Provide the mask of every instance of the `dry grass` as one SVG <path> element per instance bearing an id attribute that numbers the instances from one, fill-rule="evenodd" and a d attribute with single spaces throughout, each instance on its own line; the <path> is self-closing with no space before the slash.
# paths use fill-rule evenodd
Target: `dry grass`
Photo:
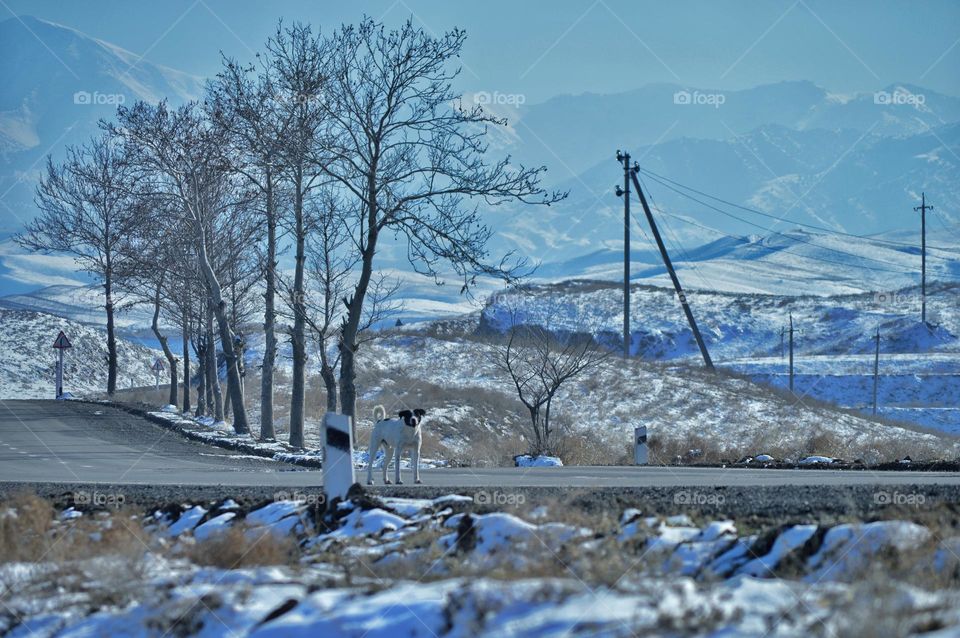
<path id="1" fill-rule="evenodd" d="M 12 499 L 0 504 L 0 562 L 27 561 L 37 561 L 49 552 L 54 543 L 49 534 L 55 515 L 54 509 L 49 502 L 34 495 L 24 493 L 15 495 Z"/>
<path id="2" fill-rule="evenodd" d="M 139 516 L 123 510 L 112 513 L 99 512 L 69 523 L 60 522 L 50 501 L 25 492 L 0 503 L 0 562 L 26 561 L 35 562 L 43 561 L 60 562 L 104 556 L 119 556 L 136 560 L 149 548 L 157 546 L 155 538 L 143 529 Z"/>
<path id="3" fill-rule="evenodd" d="M 185 555 L 193 562 L 200 565 L 231 569 L 270 565 L 298 565 L 301 557 L 300 547 L 294 535 L 277 535 L 268 530 L 253 529 L 241 524 L 228 526 L 222 533 L 189 546 Z"/>

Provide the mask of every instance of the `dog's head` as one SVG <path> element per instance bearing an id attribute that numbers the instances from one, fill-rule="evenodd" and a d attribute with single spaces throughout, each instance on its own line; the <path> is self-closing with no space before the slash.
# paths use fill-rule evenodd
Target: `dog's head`
<path id="1" fill-rule="evenodd" d="M 404 410 L 399 412 L 398 416 L 403 420 L 406 425 L 414 428 L 421 424 L 426 413 L 424 409 L 419 408 L 414 410 Z"/>

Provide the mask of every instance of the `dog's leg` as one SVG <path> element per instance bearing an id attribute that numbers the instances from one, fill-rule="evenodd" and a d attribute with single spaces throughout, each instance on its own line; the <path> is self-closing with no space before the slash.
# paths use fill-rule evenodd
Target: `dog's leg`
<path id="1" fill-rule="evenodd" d="M 388 485 L 392 483 L 388 477 L 388 469 L 390 461 L 392 454 L 392 449 L 389 444 L 385 442 L 384 445 L 384 449 L 385 451 L 382 464 L 383 480 L 384 484 Z"/>
<path id="2" fill-rule="evenodd" d="M 420 460 L 420 451 L 421 443 L 419 439 L 415 444 L 412 452 L 414 469 L 415 475 L 415 483 L 419 484 L 422 483 L 420 476 L 420 470 L 419 466 Z"/>
<path id="3" fill-rule="evenodd" d="M 374 483 L 372 476 L 373 469 L 373 465 L 375 458 L 376 451 L 379 451 L 379 443 L 375 443 L 375 439 L 372 435 L 368 452 L 368 472 L 367 485 L 373 485 Z"/>
<path id="4" fill-rule="evenodd" d="M 396 484 L 402 484 L 401 475 L 401 463 L 402 445 L 399 441 L 395 449 L 395 470 Z"/>

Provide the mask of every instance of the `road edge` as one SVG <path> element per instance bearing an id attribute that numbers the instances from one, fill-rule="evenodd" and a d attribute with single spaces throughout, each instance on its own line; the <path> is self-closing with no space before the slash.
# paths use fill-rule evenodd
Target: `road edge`
<path id="1" fill-rule="evenodd" d="M 176 433 L 190 440 L 221 448 L 292 465 L 317 469 L 322 469 L 322 461 L 294 455 L 294 452 L 286 453 L 264 450 L 253 444 L 237 439 L 225 438 L 221 439 L 208 437 L 180 425 L 172 421 L 154 415 L 151 411 L 128 404 L 110 401 L 74 398 L 73 401 L 94 405 L 109 406 L 144 419 Z"/>

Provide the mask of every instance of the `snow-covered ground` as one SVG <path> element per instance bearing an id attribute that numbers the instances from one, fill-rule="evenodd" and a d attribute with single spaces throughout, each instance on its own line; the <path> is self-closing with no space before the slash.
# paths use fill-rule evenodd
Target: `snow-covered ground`
<path id="1" fill-rule="evenodd" d="M 778 456 L 797 460 L 801 454 L 819 454 L 871 462 L 891 460 L 914 449 L 952 458 L 960 452 L 957 442 L 885 424 L 809 402 L 799 401 L 769 392 L 746 379 L 711 374 L 682 362 L 667 365 L 637 360 L 625 363 L 619 358 L 609 358 L 593 372 L 562 387 L 553 405 L 554 417 L 575 432 L 591 434 L 621 455 L 626 453 L 635 426 L 646 425 L 650 439 L 670 449 L 671 445 L 706 444 L 734 456 L 774 450 Z M 454 455 L 462 441 L 456 434 L 478 437 L 485 430 L 488 437 L 502 428 L 521 430 L 527 425 L 521 404 L 493 418 L 484 407 L 493 395 L 502 397 L 503 405 L 512 405 L 514 391 L 508 379 L 492 362 L 492 345 L 476 340 L 443 339 L 410 333 L 381 338 L 359 351 L 358 358 L 365 376 L 381 379 L 381 384 L 367 393 L 361 406 L 406 404 L 440 390 L 447 396 L 456 397 L 456 403 L 429 404 L 424 436 L 442 439 Z"/>
<path id="2" fill-rule="evenodd" d="M 276 500 L 247 509 L 229 499 L 207 504 L 186 503 L 143 515 L 83 513 L 70 509 L 58 514 L 50 532 L 70 548 L 75 542 L 89 548 L 83 554 L 29 561 L 0 561 L 1 634 L 13 638 L 108 636 L 479 636 L 654 635 L 658 636 L 853 635 L 867 621 L 875 635 L 904 635 L 932 627 L 953 636 L 960 626 L 960 593 L 948 585 L 960 565 L 960 538 L 914 522 L 895 519 L 827 525 L 803 523 L 743 529 L 734 520 L 693 521 L 688 515 L 650 516 L 629 508 L 613 520 L 588 526 L 554 518 L 563 514 L 542 506 L 519 513 L 473 509 L 475 497 L 452 494 L 433 499 L 361 498 L 337 504 L 318 517 L 312 499 Z M 12 504 L 0 511 L 4 524 L 31 513 L 28 506 Z M 125 530 L 142 529 L 132 551 L 123 543 Z"/>
<path id="3" fill-rule="evenodd" d="M 242 435 L 237 434 L 230 424 L 222 421 L 218 422 L 210 417 L 197 417 L 187 414 L 182 414 L 173 406 L 167 406 L 162 410 L 147 413 L 152 419 L 160 421 L 184 435 L 216 446 L 248 452 L 255 458 L 268 458 L 277 461 L 317 467 L 321 466 L 324 454 L 321 444 L 322 437 L 318 428 L 311 428 L 309 437 L 305 436 L 306 447 L 302 449 L 294 448 L 282 441 L 261 441 L 252 434 Z M 357 469 L 365 469 L 370 465 L 368 449 L 354 449 L 354 464 Z M 420 460 L 420 468 L 433 468 L 446 466 L 448 461 L 423 457 Z M 373 463 L 373 468 L 382 468 L 385 458 L 384 450 L 380 449 L 376 453 Z M 401 461 L 401 468 L 409 469 L 412 463 L 406 455 Z"/>
<path id="4" fill-rule="evenodd" d="M 934 287 L 928 298 L 928 318 L 936 325 L 928 327 L 919 322 L 919 296 L 915 289 L 842 296 L 773 296 L 693 291 L 687 296 L 715 363 L 773 386 L 786 387 L 789 319 L 793 315 L 797 393 L 858 410 L 872 405 L 873 336 L 879 328 L 881 339 L 879 402 L 881 415 L 954 434 L 960 432 L 960 298 L 960 285 Z M 622 290 L 615 285 L 595 282 L 569 282 L 495 296 L 480 315 L 480 330 L 502 332 L 513 321 L 544 326 L 557 334 L 588 333 L 614 346 L 622 333 Z M 645 359 L 687 360 L 696 363 L 700 355 L 673 291 L 662 288 L 636 287 L 632 296 L 633 353 Z"/>
<path id="5" fill-rule="evenodd" d="M 55 398 L 56 350 L 51 347 L 59 332 L 63 330 L 73 346 L 64 353 L 64 389 L 75 395 L 106 392 L 107 383 L 107 355 L 105 330 L 48 314 L 29 311 L 0 309 L 0 399 Z M 155 378 L 151 368 L 159 353 L 122 339 L 118 339 L 119 388 L 153 385 Z"/>
<path id="6" fill-rule="evenodd" d="M 878 413 L 882 416 L 927 427 L 956 435 L 960 434 L 960 353 L 908 353 L 881 354 L 877 387 Z M 795 390 L 802 395 L 828 401 L 868 413 L 872 411 L 874 354 L 852 354 L 840 356 L 816 355 L 795 359 Z M 759 382 L 780 387 L 788 387 L 788 363 L 779 356 L 728 361 L 724 365 L 748 375 Z"/>

